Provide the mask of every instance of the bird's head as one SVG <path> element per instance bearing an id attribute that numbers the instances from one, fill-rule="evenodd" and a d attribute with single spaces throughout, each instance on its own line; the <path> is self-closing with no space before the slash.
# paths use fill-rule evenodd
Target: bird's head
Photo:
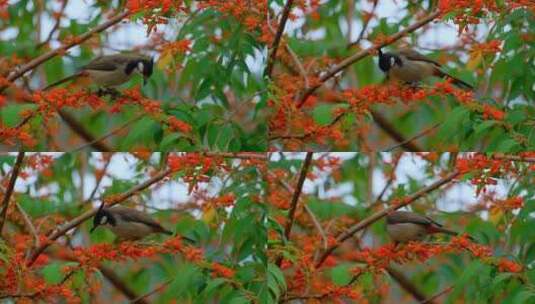
<path id="1" fill-rule="evenodd" d="M 397 64 L 397 65 L 401 67 L 402 66 L 402 62 L 399 56 L 396 55 L 391 53 L 383 53 L 381 49 L 378 50 L 379 60 L 379 65 L 380 69 L 384 72 L 388 72 L 391 68 L 393 66 Z"/>
<path id="2" fill-rule="evenodd" d="M 131 58 L 126 66 L 125 70 L 126 74 L 130 74 L 133 71 L 140 73 L 143 77 L 144 86 L 147 82 L 148 78 L 150 78 L 153 72 L 154 61 L 154 57 L 140 56 L 136 56 Z"/>
<path id="3" fill-rule="evenodd" d="M 116 221 L 114 217 L 110 211 L 108 209 L 104 208 L 104 203 L 102 203 L 98 210 L 93 219 L 93 226 L 90 231 L 91 234 L 98 226 L 103 225 L 109 224 L 113 226 L 115 225 Z"/>

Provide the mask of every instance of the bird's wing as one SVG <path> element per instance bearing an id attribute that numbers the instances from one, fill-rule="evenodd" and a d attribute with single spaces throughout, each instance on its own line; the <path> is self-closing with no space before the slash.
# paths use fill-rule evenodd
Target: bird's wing
<path id="1" fill-rule="evenodd" d="M 412 223 L 425 225 L 429 225 L 434 223 L 439 224 L 429 218 L 415 213 L 404 211 L 394 211 L 387 215 L 387 223 L 389 224 Z"/>
<path id="2" fill-rule="evenodd" d="M 104 56 L 98 57 L 93 60 L 86 65 L 82 67 L 82 69 L 87 70 L 113 71 L 113 70 L 117 69 L 117 66 L 125 62 L 125 57 L 120 56 L 116 55 L 111 55 L 109 56 Z"/>
<path id="3" fill-rule="evenodd" d="M 153 219 L 148 215 L 140 211 L 133 209 L 125 207 L 120 206 L 116 206 L 112 208 L 119 212 L 114 213 L 116 214 L 126 221 L 142 223 L 154 228 L 158 231 L 165 231 L 166 229 L 161 226 L 158 222 Z"/>
<path id="4" fill-rule="evenodd" d="M 431 63 L 438 67 L 441 67 L 441 64 L 438 62 L 419 53 L 418 52 L 411 49 L 402 49 L 398 51 L 399 54 L 405 57 L 410 60 L 417 61 L 422 61 L 426 62 Z"/>

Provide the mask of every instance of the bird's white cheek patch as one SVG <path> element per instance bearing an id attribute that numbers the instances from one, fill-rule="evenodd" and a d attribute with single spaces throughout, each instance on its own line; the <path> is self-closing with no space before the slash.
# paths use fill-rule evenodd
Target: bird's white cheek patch
<path id="1" fill-rule="evenodd" d="M 393 66 L 395 65 L 395 59 L 396 58 L 392 57 L 390 59 L 390 65 Z"/>
<path id="2" fill-rule="evenodd" d="M 144 65 L 142 62 L 139 62 L 137 66 L 138 71 L 141 73 L 143 73 Z"/>

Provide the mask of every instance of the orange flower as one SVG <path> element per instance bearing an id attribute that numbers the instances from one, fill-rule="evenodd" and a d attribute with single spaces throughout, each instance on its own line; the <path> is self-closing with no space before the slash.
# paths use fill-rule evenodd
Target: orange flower
<path id="1" fill-rule="evenodd" d="M 187 133 L 191 132 L 192 128 L 190 125 L 183 121 L 173 116 L 169 116 L 167 120 L 167 122 L 170 128 L 174 131 L 178 132 Z"/>
<path id="2" fill-rule="evenodd" d="M 498 270 L 501 272 L 509 272 L 516 273 L 521 272 L 523 268 L 521 265 L 504 258 L 502 258 L 498 263 Z"/>
<path id="3" fill-rule="evenodd" d="M 234 270 L 218 263 L 213 262 L 211 266 L 213 272 L 212 275 L 214 277 L 222 277 L 230 279 L 231 278 L 234 276 L 235 272 Z"/>

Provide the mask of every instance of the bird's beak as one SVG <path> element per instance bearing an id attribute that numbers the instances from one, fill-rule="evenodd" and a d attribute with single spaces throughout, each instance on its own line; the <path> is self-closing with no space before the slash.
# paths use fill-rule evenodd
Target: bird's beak
<path id="1" fill-rule="evenodd" d="M 99 226 L 94 226 L 90 229 L 90 233 L 91 233 Z"/>

